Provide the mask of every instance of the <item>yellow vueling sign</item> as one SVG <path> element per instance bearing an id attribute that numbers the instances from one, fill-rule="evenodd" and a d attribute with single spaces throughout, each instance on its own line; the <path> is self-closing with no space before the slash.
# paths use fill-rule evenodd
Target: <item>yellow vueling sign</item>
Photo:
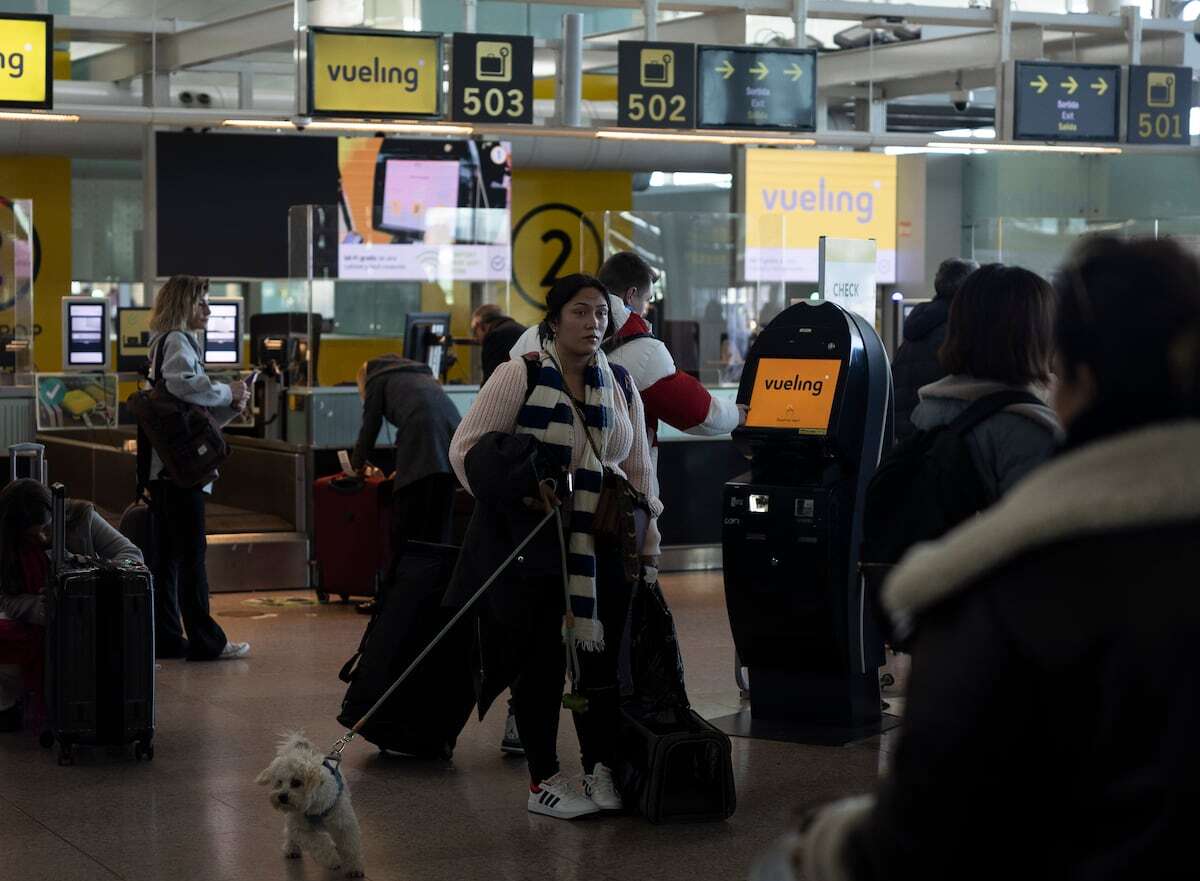
<path id="1" fill-rule="evenodd" d="M 338 30 L 313 28 L 309 37 L 309 107 L 313 114 L 383 117 L 433 117 L 441 114 L 442 76 L 442 52 L 440 35 L 385 31 Z"/>
<path id="2" fill-rule="evenodd" d="M 0 15 L 0 107 L 48 109 L 52 106 L 52 58 L 51 43 L 53 20 L 49 15 L 18 15 Z"/>

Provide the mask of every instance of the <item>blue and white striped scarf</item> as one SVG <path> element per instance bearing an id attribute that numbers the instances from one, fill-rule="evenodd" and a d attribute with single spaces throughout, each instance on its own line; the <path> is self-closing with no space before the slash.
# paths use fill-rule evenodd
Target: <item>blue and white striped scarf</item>
<path id="1" fill-rule="evenodd" d="M 567 528 L 567 563 L 569 606 L 566 628 L 573 629 L 576 646 L 583 650 L 600 651 L 604 650 L 604 632 L 597 610 L 595 546 L 592 523 L 603 481 L 603 465 L 590 444 L 585 442 L 582 460 L 573 471 L 572 509 Z M 536 386 L 517 415 L 517 433 L 532 435 L 540 441 L 552 462 L 565 469 L 570 469 L 576 428 L 576 412 L 564 383 L 554 342 L 546 341 L 540 354 L 540 371 Z M 600 452 L 605 450 L 610 429 L 614 422 L 613 375 L 603 352 L 597 352 L 595 358 L 584 370 L 586 392 L 583 407 L 587 429 Z"/>

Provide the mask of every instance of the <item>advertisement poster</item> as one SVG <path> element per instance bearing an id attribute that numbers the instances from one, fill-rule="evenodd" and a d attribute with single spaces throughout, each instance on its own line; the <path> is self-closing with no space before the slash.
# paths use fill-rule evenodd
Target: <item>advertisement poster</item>
<path id="1" fill-rule="evenodd" d="M 336 259 L 336 278 L 348 279 L 417 281 L 505 281 L 511 276 L 510 242 L 512 174 L 511 148 L 507 142 L 472 140 L 450 141 L 348 138 L 339 140 L 339 193 Z"/>
<path id="2" fill-rule="evenodd" d="M 739 197 L 746 219 L 744 257 L 747 280 L 816 282 L 819 276 L 818 253 L 820 236 L 854 239 L 872 239 L 877 243 L 876 274 L 878 284 L 892 284 L 896 277 L 896 206 L 897 168 L 895 156 L 864 153 L 746 149 Z"/>

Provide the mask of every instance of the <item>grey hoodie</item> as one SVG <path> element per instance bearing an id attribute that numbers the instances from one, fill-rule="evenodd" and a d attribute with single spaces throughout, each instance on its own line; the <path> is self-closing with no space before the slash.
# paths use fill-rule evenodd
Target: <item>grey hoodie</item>
<path id="1" fill-rule="evenodd" d="M 973 459 L 993 501 L 1003 495 L 1026 475 L 1049 458 L 1058 444 L 1063 431 L 1054 412 L 1048 405 L 1021 404 L 1009 407 L 985 420 L 966 436 Z M 1015 389 L 1004 384 L 963 375 L 951 375 L 919 389 L 920 402 L 911 415 L 914 428 L 925 430 L 950 423 L 973 402 L 995 392 Z M 1031 386 L 1019 389 L 1044 399 L 1046 390 Z"/>

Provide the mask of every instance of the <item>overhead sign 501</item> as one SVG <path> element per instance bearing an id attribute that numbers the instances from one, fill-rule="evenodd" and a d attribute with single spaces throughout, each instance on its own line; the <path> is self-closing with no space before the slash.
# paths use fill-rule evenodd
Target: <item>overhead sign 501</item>
<path id="1" fill-rule="evenodd" d="M 693 128 L 695 116 L 695 48 L 692 44 L 626 41 L 619 41 L 618 46 L 618 125 L 645 128 Z"/>
<path id="2" fill-rule="evenodd" d="M 1127 141 L 1133 143 L 1159 143 L 1190 144 L 1190 131 L 1187 117 L 1192 105 L 1192 68 L 1145 66 L 1130 66 L 1129 71 Z"/>
<path id="3" fill-rule="evenodd" d="M 480 34 L 455 34 L 453 40 L 452 83 L 452 98 L 453 117 L 460 121 L 529 124 L 533 122 L 533 41 L 532 37 Z"/>

